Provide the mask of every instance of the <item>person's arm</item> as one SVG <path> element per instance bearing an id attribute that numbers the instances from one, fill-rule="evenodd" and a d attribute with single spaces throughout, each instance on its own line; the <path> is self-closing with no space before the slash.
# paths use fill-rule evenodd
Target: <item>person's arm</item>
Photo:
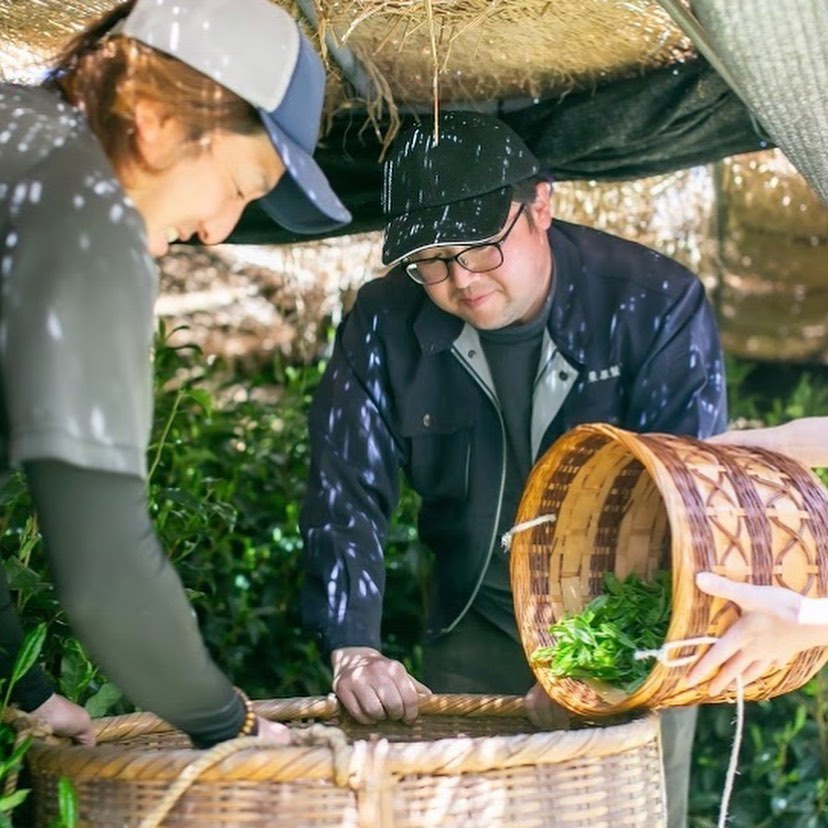
<path id="1" fill-rule="evenodd" d="M 787 663 L 803 650 L 828 646 L 828 599 L 811 599 L 783 587 L 762 586 L 736 582 L 724 577 L 706 572 L 696 575 L 696 585 L 705 593 L 732 601 L 740 607 L 741 616 L 693 667 L 687 678 L 688 684 L 693 687 L 710 676 L 709 695 L 714 696 L 733 686 L 739 676 L 745 685 L 755 680 L 772 667 Z"/>
<path id="2" fill-rule="evenodd" d="M 726 395 L 724 361 L 714 314 L 699 280 L 694 278 L 661 319 L 659 331 L 632 385 L 628 409 L 623 426 L 638 432 L 659 432 L 703 438 L 722 431 L 726 428 Z"/>
<path id="3" fill-rule="evenodd" d="M 786 455 L 807 466 L 814 467 L 828 467 L 828 417 L 807 417 L 797 419 L 778 426 L 728 431 L 710 439 L 711 442 L 734 445 L 753 446 L 770 450 Z"/>
<path id="4" fill-rule="evenodd" d="M 241 697 L 210 658 L 197 627 L 196 618 L 175 571 L 160 548 L 148 514 L 144 482 L 136 476 L 83 469 L 60 461 L 42 460 L 24 464 L 59 597 L 75 633 L 104 672 L 134 704 L 154 712 L 189 734 L 197 746 L 206 747 L 238 735 L 247 710 Z M 276 726 L 276 735 L 287 740 L 287 729 Z M 275 733 L 265 725 L 269 736 Z"/>
<path id="5" fill-rule="evenodd" d="M 398 501 L 400 462 L 399 449 L 388 424 L 390 404 L 382 348 L 372 337 L 372 325 L 360 325 L 358 307 L 340 328 L 332 357 L 315 395 L 308 420 L 311 456 L 307 492 L 299 521 L 304 541 L 304 578 L 302 606 L 304 624 L 315 634 L 323 651 L 331 654 L 334 690 L 346 710 L 359 721 L 366 722 L 386 718 L 411 720 L 416 715 L 418 693 L 427 692 L 398 662 L 381 655 L 380 631 L 385 581 L 384 545 L 389 518 Z"/>

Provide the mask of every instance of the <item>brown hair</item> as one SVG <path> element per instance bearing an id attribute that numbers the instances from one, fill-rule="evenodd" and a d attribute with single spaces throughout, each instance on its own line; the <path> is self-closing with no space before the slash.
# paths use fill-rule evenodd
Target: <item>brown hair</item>
<path id="1" fill-rule="evenodd" d="M 254 107 L 216 82 L 182 62 L 146 45 L 111 31 L 132 9 L 136 0 L 127 0 L 75 37 L 59 57 L 45 85 L 58 88 L 70 103 L 82 109 L 92 130 L 114 167 L 119 170 L 128 162 L 136 163 L 145 169 L 150 169 L 137 146 L 134 124 L 135 103 L 139 100 L 148 100 L 160 105 L 163 116 L 176 118 L 184 127 L 188 143 L 194 151 L 200 139 L 216 130 L 252 135 L 264 127 Z"/>
<path id="2" fill-rule="evenodd" d="M 512 189 L 511 200 L 519 204 L 525 205 L 529 205 L 533 203 L 537 197 L 537 185 L 543 182 L 548 182 L 552 187 L 552 177 L 550 173 L 542 172 L 527 178 L 519 181 L 512 185 Z M 527 220 L 531 227 L 535 227 L 532 215 L 530 211 L 526 211 Z"/>

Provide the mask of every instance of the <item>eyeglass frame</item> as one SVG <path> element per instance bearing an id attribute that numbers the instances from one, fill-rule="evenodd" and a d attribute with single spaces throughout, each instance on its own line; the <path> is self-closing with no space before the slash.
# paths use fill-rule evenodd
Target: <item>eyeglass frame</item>
<path id="1" fill-rule="evenodd" d="M 517 212 L 501 237 L 495 241 L 481 242 L 465 246 L 456 255 L 443 257 L 437 256 L 404 263 L 406 274 L 417 284 L 424 286 L 434 286 L 442 283 L 450 277 L 450 264 L 456 261 L 466 271 L 478 273 L 494 270 L 502 266 L 505 259 L 502 246 L 507 240 L 527 205 L 525 203 L 521 203 Z M 488 267 L 484 270 L 476 270 L 465 265 L 461 258 L 470 251 L 484 247 L 493 247 L 497 250 L 500 260 L 494 267 Z M 436 262 L 443 262 L 446 274 L 440 279 L 433 281 L 425 281 L 417 272 L 417 264 Z"/>

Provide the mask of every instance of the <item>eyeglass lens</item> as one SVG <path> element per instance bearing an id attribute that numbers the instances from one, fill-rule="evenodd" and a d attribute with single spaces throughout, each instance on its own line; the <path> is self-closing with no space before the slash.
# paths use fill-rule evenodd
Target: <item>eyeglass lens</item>
<path id="1" fill-rule="evenodd" d="M 456 261 L 465 269 L 471 272 L 486 272 L 498 268 L 504 262 L 501 246 L 507 239 L 526 205 L 522 204 L 501 238 L 496 242 L 487 243 L 466 247 L 453 257 L 437 257 L 408 263 L 405 267 L 409 276 L 417 282 L 428 285 L 440 283 L 448 278 L 450 262 Z"/>

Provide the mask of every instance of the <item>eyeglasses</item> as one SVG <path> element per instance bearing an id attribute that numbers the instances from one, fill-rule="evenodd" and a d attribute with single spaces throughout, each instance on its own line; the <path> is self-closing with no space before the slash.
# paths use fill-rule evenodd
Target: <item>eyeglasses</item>
<path id="1" fill-rule="evenodd" d="M 501 266 L 504 260 L 504 255 L 501 247 L 505 242 L 523 212 L 525 204 L 521 204 L 513 219 L 499 240 L 467 246 L 454 256 L 429 258 L 408 262 L 405 266 L 406 273 L 416 283 L 429 286 L 441 283 L 449 277 L 451 263 L 455 261 L 468 271 L 477 273 L 491 271 Z"/>

